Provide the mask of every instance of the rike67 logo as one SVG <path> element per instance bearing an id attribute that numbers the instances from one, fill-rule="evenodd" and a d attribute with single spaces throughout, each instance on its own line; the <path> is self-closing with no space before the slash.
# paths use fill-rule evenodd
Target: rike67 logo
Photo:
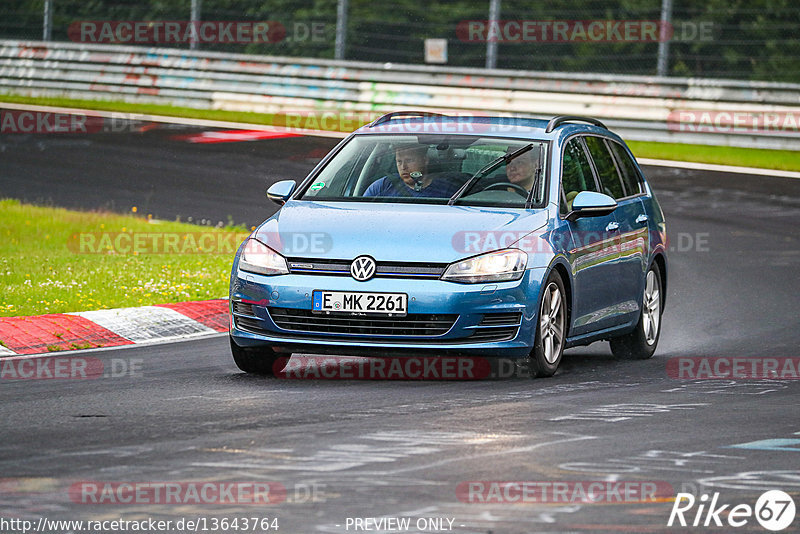
<path id="1" fill-rule="evenodd" d="M 719 499 L 719 493 L 715 492 L 709 499 L 709 495 L 703 493 L 698 500 L 690 493 L 677 493 L 668 521 L 666 526 L 719 527 L 727 526 L 735 528 L 742 527 L 750 524 L 753 517 L 764 528 L 771 531 L 781 531 L 787 529 L 794 521 L 796 513 L 795 503 L 791 496 L 781 490 L 770 490 L 762 494 L 757 500 L 754 507 L 747 504 L 720 504 Z"/>

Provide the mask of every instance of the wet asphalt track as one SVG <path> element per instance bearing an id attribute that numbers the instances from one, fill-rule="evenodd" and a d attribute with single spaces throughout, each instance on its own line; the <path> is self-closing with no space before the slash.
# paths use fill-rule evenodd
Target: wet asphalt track
<path id="1" fill-rule="evenodd" d="M 668 358 L 683 356 L 797 357 L 799 344 L 800 180 L 657 168 L 645 169 L 666 213 L 672 246 L 667 306 L 660 346 L 654 358 L 643 362 L 615 362 L 605 343 L 568 350 L 558 376 L 535 381 L 519 378 L 465 382 L 271 380 L 241 375 L 232 363 L 225 336 L 176 344 L 96 352 L 92 356 L 142 365 L 134 376 L 70 381 L 1 381 L 0 386 L 0 517 L 83 519 L 145 518 L 278 517 L 281 533 L 346 532 L 347 517 L 397 517 L 453 519 L 453 532 L 697 532 L 698 528 L 665 527 L 673 503 L 472 503 L 460 501 L 456 489 L 464 481 L 638 481 L 670 484 L 672 489 L 719 495 L 720 504 L 754 504 L 762 491 L 779 488 L 792 494 L 800 509 L 800 420 L 798 413 L 799 381 L 691 381 L 670 379 L 666 371 Z M 132 206 L 158 217 L 256 224 L 276 209 L 262 195 L 268 182 L 302 177 L 335 140 L 309 137 L 199 146 L 170 138 L 193 130 L 170 127 L 138 132 L 84 136 L 0 136 L 0 196 L 73 208 L 129 211 Z M 69 497 L 69 485 L 82 481 L 151 482 L 177 481 L 280 482 L 288 489 L 288 501 L 273 505 L 83 504 Z M 742 532 L 765 532 L 752 517 Z M 800 531 L 800 518 L 785 532 Z M 735 531 L 728 526 L 708 531 Z"/>

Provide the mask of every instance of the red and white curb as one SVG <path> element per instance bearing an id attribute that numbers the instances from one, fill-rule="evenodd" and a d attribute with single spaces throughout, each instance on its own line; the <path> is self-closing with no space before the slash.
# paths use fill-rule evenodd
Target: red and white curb
<path id="1" fill-rule="evenodd" d="M 225 130 L 221 131 L 206 131 L 192 134 L 171 136 L 175 140 L 187 141 L 191 143 L 208 144 L 249 141 L 295 137 L 300 137 L 302 134 L 287 132 L 278 132 L 262 130 Z"/>
<path id="2" fill-rule="evenodd" d="M 0 357 L 22 354 L 37 354 L 136 344 L 166 342 L 205 336 L 228 331 L 229 325 L 228 301 L 224 299 L 150 306 L 35 316 L 0 318 Z"/>

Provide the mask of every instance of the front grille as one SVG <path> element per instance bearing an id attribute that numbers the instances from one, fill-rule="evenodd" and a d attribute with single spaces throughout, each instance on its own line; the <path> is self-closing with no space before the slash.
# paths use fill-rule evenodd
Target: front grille
<path id="1" fill-rule="evenodd" d="M 479 326 L 491 326 L 514 325 L 520 325 L 521 313 L 517 312 L 511 312 L 509 313 L 497 313 L 485 314 Z"/>
<path id="2" fill-rule="evenodd" d="M 282 330 L 299 334 L 331 334 L 393 339 L 402 338 L 434 338 L 442 336 L 450 330 L 458 318 L 458 314 L 410 314 L 404 317 L 368 316 L 354 316 L 347 314 L 316 314 L 309 310 L 271 307 L 267 309 L 274 323 Z M 482 320 L 468 337 L 450 341 L 455 343 L 498 342 L 507 341 L 515 338 L 518 332 L 522 316 L 519 312 L 485 314 Z M 272 335 L 275 334 L 262 327 L 262 321 L 252 318 L 235 315 L 234 319 L 237 328 L 257 334 Z M 253 315 L 252 305 L 234 301 L 234 311 L 238 314 Z"/>
<path id="3" fill-rule="evenodd" d="M 239 314 L 244 315 L 255 316 L 254 310 L 252 304 L 239 301 L 232 301 L 232 310 L 234 314 Z"/>
<path id="4" fill-rule="evenodd" d="M 497 342 L 511 340 L 517 335 L 522 316 L 521 312 L 505 312 L 503 313 L 493 313 L 485 314 L 482 320 L 469 337 L 469 342 Z"/>
<path id="5" fill-rule="evenodd" d="M 239 329 L 258 334 L 269 334 L 261 325 L 260 321 L 253 319 L 245 317 L 234 316 L 235 326 Z"/>
<path id="6" fill-rule="evenodd" d="M 432 337 L 444 335 L 450 330 L 459 316 L 455 314 L 411 314 L 401 317 L 384 317 L 354 316 L 343 314 L 315 314 L 308 310 L 270 307 L 268 310 L 275 324 L 281 329 L 294 332 L 335 334 L 392 338 L 397 337 Z"/>
<path id="7" fill-rule="evenodd" d="M 447 266 L 446 264 L 439 264 L 404 262 L 377 262 L 375 277 L 380 278 L 406 278 L 439 279 L 444 272 Z M 350 271 L 351 260 L 338 260 L 291 258 L 287 261 L 291 274 L 311 274 L 320 275 L 351 276 Z"/>
<path id="8" fill-rule="evenodd" d="M 467 340 L 471 342 L 494 342 L 507 341 L 513 339 L 516 335 L 519 327 L 503 327 L 505 328 L 481 329 L 476 329 L 472 335 Z"/>

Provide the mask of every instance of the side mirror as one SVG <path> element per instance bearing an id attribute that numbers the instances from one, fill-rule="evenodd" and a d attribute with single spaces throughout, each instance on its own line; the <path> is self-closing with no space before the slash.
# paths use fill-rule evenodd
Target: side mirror
<path id="1" fill-rule="evenodd" d="M 584 217 L 602 216 L 610 214 L 616 209 L 617 205 L 616 201 L 609 196 L 601 193 L 588 191 L 582 191 L 573 199 L 571 211 L 567 214 L 566 218 L 571 221 L 575 221 L 579 218 Z"/>
<path id="2" fill-rule="evenodd" d="M 289 198 L 297 186 L 295 180 L 284 180 L 275 183 L 269 187 L 266 194 L 268 199 L 282 206 Z"/>

